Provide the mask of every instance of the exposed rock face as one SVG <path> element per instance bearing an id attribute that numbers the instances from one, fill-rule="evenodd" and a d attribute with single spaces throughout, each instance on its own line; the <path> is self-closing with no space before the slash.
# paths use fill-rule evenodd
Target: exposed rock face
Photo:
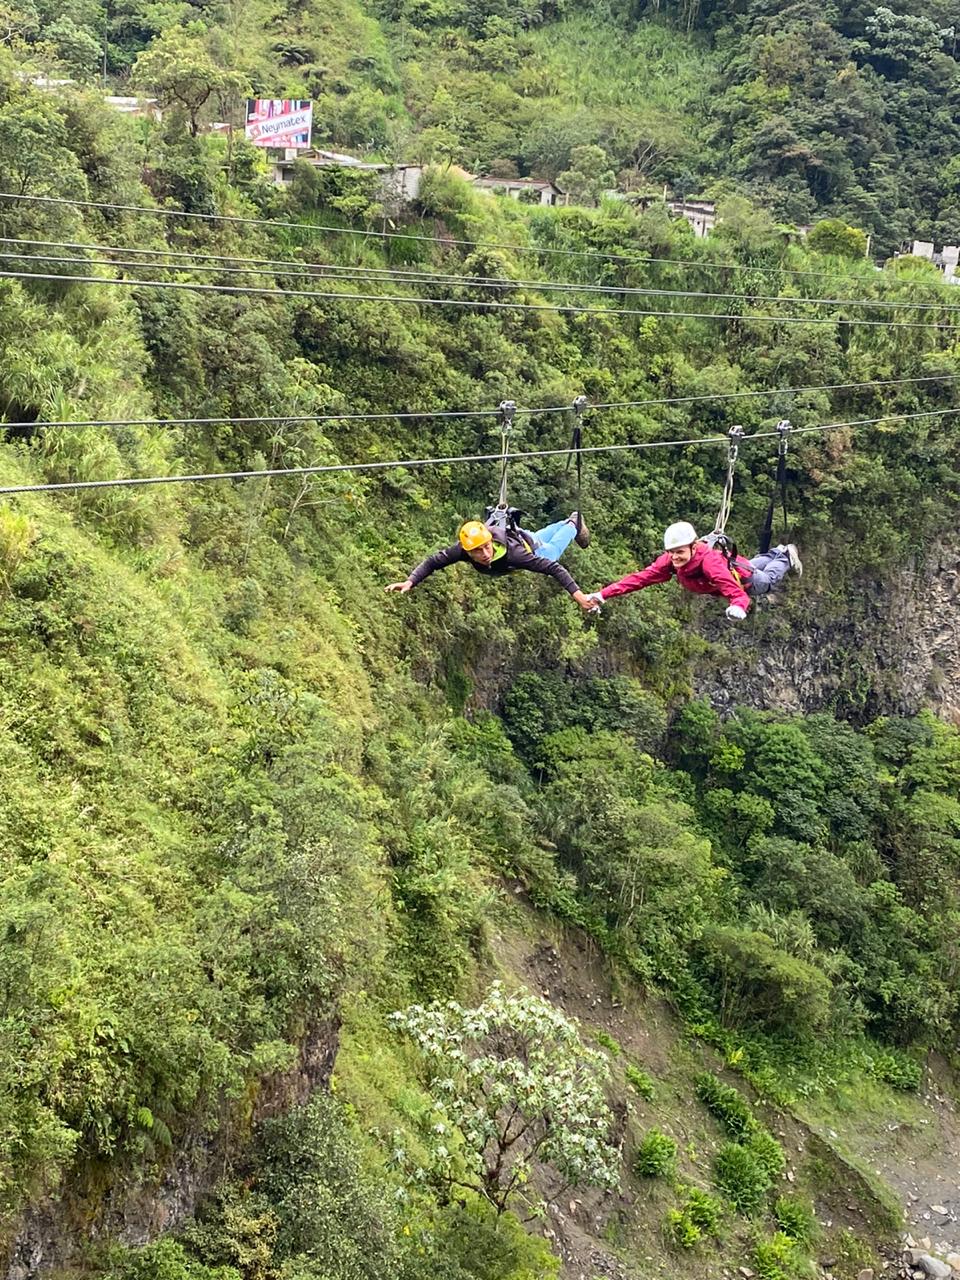
<path id="1" fill-rule="evenodd" d="M 940 546 L 927 558 L 903 567 L 885 580 L 860 580 L 841 613 L 835 601 L 828 603 L 803 579 L 803 605 L 782 611 L 776 602 L 760 601 L 758 623 L 737 626 L 716 615 L 717 601 L 706 601 L 697 611 L 704 636 L 718 643 L 695 672 L 695 689 L 723 711 L 738 704 L 794 712 L 832 710 L 848 719 L 865 721 L 884 714 L 913 715 L 926 706 L 948 721 L 960 722 L 960 549 Z"/>
<path id="2" fill-rule="evenodd" d="M 8 1251 L 6 1280 L 27 1280 L 35 1275 L 68 1266 L 83 1245 L 103 1237 L 131 1245 L 142 1245 L 190 1218 L 200 1200 L 226 1172 L 255 1125 L 266 1118 L 306 1102 L 313 1090 L 329 1083 L 337 1051 L 339 1026 L 336 1022 L 324 1022 L 309 1028 L 301 1045 L 299 1059 L 290 1070 L 269 1078 L 260 1085 L 251 1117 L 241 1124 L 226 1112 L 217 1134 L 194 1135 L 179 1142 L 171 1164 L 156 1181 L 119 1180 L 104 1194 L 87 1196 L 82 1188 L 66 1188 L 62 1195 L 45 1199 L 25 1213 Z"/>

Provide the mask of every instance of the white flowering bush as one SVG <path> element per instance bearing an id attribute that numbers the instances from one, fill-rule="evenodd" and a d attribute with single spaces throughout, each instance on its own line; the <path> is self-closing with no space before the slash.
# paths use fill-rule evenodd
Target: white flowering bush
<path id="1" fill-rule="evenodd" d="M 614 1188 L 619 1180 L 619 1154 L 609 1141 L 613 1120 L 602 1089 L 609 1073 L 605 1057 L 583 1043 L 577 1025 L 546 1001 L 531 995 L 509 996 L 497 982 L 479 1007 L 469 1009 L 453 1001 L 426 1007 L 415 1005 L 390 1015 L 393 1028 L 410 1036 L 422 1052 L 434 1105 L 424 1138 L 430 1163 L 416 1166 L 411 1176 L 452 1190 L 459 1188 L 476 1191 L 502 1213 L 514 1198 L 523 1198 L 536 1210 L 571 1187 L 587 1185 Z M 531 1180 L 534 1166 L 542 1167 L 541 1190 L 535 1193 Z M 398 1163 L 408 1165 L 407 1153 L 400 1146 L 393 1155 Z"/>

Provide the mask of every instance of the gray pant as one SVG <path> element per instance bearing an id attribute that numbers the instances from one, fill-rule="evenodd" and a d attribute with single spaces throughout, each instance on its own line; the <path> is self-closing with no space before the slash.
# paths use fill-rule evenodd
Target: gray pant
<path id="1" fill-rule="evenodd" d="M 750 596 L 760 596 L 766 594 L 778 586 L 790 569 L 790 558 L 784 546 L 778 546 L 770 551 L 753 557 L 750 561 L 753 568 L 753 575 L 747 589 Z"/>

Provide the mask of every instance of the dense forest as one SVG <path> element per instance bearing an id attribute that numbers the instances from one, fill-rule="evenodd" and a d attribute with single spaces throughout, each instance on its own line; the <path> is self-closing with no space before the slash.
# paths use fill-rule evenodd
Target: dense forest
<path id="1" fill-rule="evenodd" d="M 900 1223 L 888 1193 L 825 1137 L 802 1166 L 786 1136 L 846 1092 L 883 1115 L 916 1115 L 934 1063 L 956 1063 L 960 1036 L 960 730 L 920 706 L 892 706 L 878 668 L 834 639 L 866 587 L 956 553 L 960 392 L 954 295 L 930 264 L 902 258 L 880 271 L 863 255 L 867 230 L 884 251 L 915 229 L 952 237 L 955 51 L 949 13 L 790 8 L 522 9 L 419 0 L 379 11 L 234 4 L 6 5 L 0 79 L 0 395 L 3 486 L 267 469 L 294 472 L 267 479 L 7 495 L 0 510 L 0 822 L 0 1228 L 17 1277 L 60 1266 L 123 1280 L 539 1280 L 562 1265 L 546 1205 L 597 1194 L 606 1214 L 603 1275 L 711 1275 L 745 1257 L 762 1280 L 804 1276 L 821 1239 L 838 1277 L 855 1277 Z M 613 603 L 588 623 L 551 581 L 484 582 L 461 567 L 398 599 L 382 591 L 496 496 L 494 464 L 309 475 L 296 467 L 497 452 L 499 402 L 517 401 L 517 450 L 565 449 L 577 395 L 589 398 L 585 444 L 714 441 L 709 446 L 589 454 L 581 487 L 565 455 L 515 463 L 511 495 L 540 524 L 582 505 L 595 537 L 565 559 L 587 590 L 653 558 L 672 519 L 712 526 L 724 481 L 728 428 L 763 434 L 791 419 L 789 520 L 807 565 L 802 580 L 744 624 L 762 647 L 792 635 L 831 652 L 841 679 L 802 714 L 737 703 L 738 665 L 751 660 L 734 629 L 669 585 Z M 280 191 L 252 146 L 206 129 L 252 91 L 313 96 L 322 137 L 339 146 L 435 161 L 402 219 L 387 220 L 375 176 L 305 167 Z M 516 959 L 539 929 L 612 975 L 614 1005 L 662 1027 L 664 1058 L 628 1050 L 587 1006 L 571 1017 Z M 497 171 L 580 175 L 583 204 L 544 210 L 479 194 L 446 161 Z M 663 209 L 599 198 L 611 178 L 627 191 L 655 183 L 718 193 L 723 222 L 705 243 Z M 121 1230 L 111 1212 L 158 1191 L 199 1150 L 216 1169 L 172 1222 Z M 744 443 L 730 527 L 752 545 L 772 494 L 776 440 Z M 102 79 L 161 99 L 163 124 L 120 116 L 103 103 Z M 696 690 L 706 669 L 733 685 L 722 714 Z M 856 1229 L 843 1216 L 851 1196 L 870 1210 Z M 784 223 L 822 222 L 805 244 Z M 695 1143 L 680 1117 L 703 1113 Z"/>
<path id="2" fill-rule="evenodd" d="M 604 189 L 647 193 L 666 184 L 679 195 L 748 196 L 786 224 L 806 225 L 829 215 L 868 231 L 881 257 L 913 237 L 952 243 L 960 236 L 957 11 L 944 0 L 926 0 L 911 7 L 857 4 L 674 3 L 580 5 L 568 0 L 539 4 L 524 0 L 388 0 L 367 10 L 354 0 L 289 5 L 260 0 L 196 3 L 77 0 L 55 5 L 13 0 L 4 6 L 5 47 L 40 74 L 146 93 L 186 107 L 194 127 L 205 118 L 237 122 L 244 94 L 310 97 L 318 109 L 315 141 L 383 158 L 456 163 L 476 172 L 551 176 L 579 201 L 595 201 Z"/>

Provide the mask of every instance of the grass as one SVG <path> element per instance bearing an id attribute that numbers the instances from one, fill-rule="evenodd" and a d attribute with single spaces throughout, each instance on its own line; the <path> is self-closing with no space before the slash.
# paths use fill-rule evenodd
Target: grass
<path id="1" fill-rule="evenodd" d="M 694 121 L 697 108 L 705 104 L 718 70 L 704 43 L 652 22 L 641 23 L 632 32 L 591 12 L 584 11 L 530 32 L 533 55 L 530 61 L 548 73 L 552 94 L 567 103 L 592 109 L 616 107 L 639 113 L 652 108 L 678 121 L 683 118 Z"/>

